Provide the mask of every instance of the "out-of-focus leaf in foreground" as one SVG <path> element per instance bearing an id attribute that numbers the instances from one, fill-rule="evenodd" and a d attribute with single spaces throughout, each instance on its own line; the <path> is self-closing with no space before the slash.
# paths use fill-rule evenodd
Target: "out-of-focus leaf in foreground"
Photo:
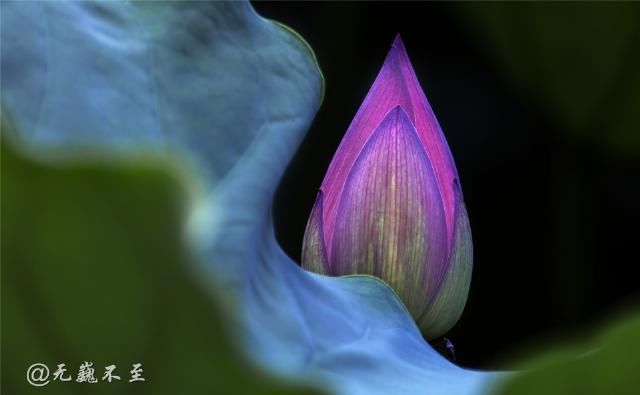
<path id="1" fill-rule="evenodd" d="M 212 297 L 213 291 L 195 277 L 199 270 L 181 237 L 188 200 L 184 183 L 177 180 L 177 172 L 167 171 L 166 163 L 148 157 L 121 161 L 74 160 L 56 164 L 33 160 L 14 150 L 6 139 L 8 126 L 3 118 L 2 164 L 2 394 L 74 394 L 152 393 L 157 394 L 206 394 L 228 393 L 251 394 L 301 394 L 313 391 L 268 377 L 241 357 L 228 332 L 231 315 L 224 312 Z M 45 363 L 50 369 L 50 381 L 57 364 L 65 363 L 71 382 L 52 381 L 45 387 L 32 387 L 25 378 L 27 368 L 33 363 Z M 98 381 L 102 378 L 105 366 L 115 364 L 119 382 L 74 383 L 80 363 L 92 361 Z M 133 363 L 142 363 L 144 382 L 128 383 Z"/>
<path id="2" fill-rule="evenodd" d="M 609 394 L 631 395 L 637 394 L 640 387 L 640 376 L 637 371 L 640 364 L 640 315 L 636 314 L 625 317 L 603 333 L 590 341 L 588 345 L 572 344 L 540 355 L 536 358 L 520 365 L 521 373 L 511 376 L 497 392 L 500 395 L 572 394 L 594 395 Z"/>
<path id="3" fill-rule="evenodd" d="M 496 375 L 465 370 L 448 362 L 425 342 L 403 305 L 382 281 L 366 276 L 331 278 L 308 273 L 288 258 L 275 241 L 271 217 L 272 198 L 281 177 L 321 102 L 323 81 L 310 49 L 290 30 L 259 17 L 247 2 L 4 2 L 2 12 L 2 103 L 16 123 L 20 138 L 28 146 L 59 153 L 82 150 L 133 153 L 142 150 L 187 160 L 202 187 L 189 211 L 187 239 L 206 274 L 202 281 L 224 293 L 238 318 L 232 333 L 245 354 L 273 373 L 320 382 L 331 391 L 343 394 L 436 394 L 475 394 L 486 390 Z M 3 201 L 3 212 L 13 212 L 2 232 L 13 235 L 12 248 L 21 248 L 19 256 L 26 264 L 3 261 L 7 267 L 16 267 L 26 285 L 12 284 L 8 291 L 33 294 L 38 304 L 30 310 L 15 303 L 11 314 L 27 316 L 16 322 L 24 347 L 46 347 L 50 359 L 76 363 L 81 359 L 145 363 L 149 380 L 164 374 L 162 390 L 185 393 L 184 382 L 194 376 L 191 365 L 221 358 L 205 338 L 219 333 L 195 320 L 210 305 L 204 294 L 197 300 L 183 272 L 190 267 L 168 267 L 182 256 L 177 239 L 182 229 L 172 191 L 164 197 L 144 172 L 125 170 L 122 183 L 107 172 L 69 169 L 78 183 L 88 184 L 80 191 L 67 190 L 55 171 L 42 169 L 34 175 L 16 177 L 15 197 Z M 15 348 L 13 353 L 3 352 L 3 367 L 12 365 L 12 377 L 22 377 L 25 364 Z M 77 281 L 58 270 L 70 260 L 83 269 Z M 122 340 L 118 328 L 129 328 L 131 339 Z M 102 241 L 95 238 L 92 231 L 106 232 Z M 181 376 L 170 373 L 179 365 Z M 199 380 L 216 381 L 212 374 Z M 38 236 L 42 246 L 29 241 Z M 150 182 L 151 193 L 142 187 Z M 169 347 L 175 354 L 162 352 Z"/>

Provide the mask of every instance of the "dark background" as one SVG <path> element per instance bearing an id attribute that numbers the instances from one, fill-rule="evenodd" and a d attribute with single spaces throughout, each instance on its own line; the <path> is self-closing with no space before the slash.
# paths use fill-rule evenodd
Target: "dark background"
<path id="1" fill-rule="evenodd" d="M 323 105 L 279 188 L 274 207 L 278 241 L 292 258 L 299 260 L 306 221 L 318 189 L 337 146 L 375 78 L 396 33 L 400 32 L 420 81 L 446 135 L 460 175 L 474 238 L 474 273 L 465 313 L 448 336 L 455 345 L 459 364 L 479 368 L 500 368 L 519 351 L 586 336 L 617 312 L 640 305 L 640 288 L 637 275 L 640 215 L 637 206 L 640 199 L 640 8 L 638 4 L 572 4 L 308 3 L 257 3 L 253 5 L 261 15 L 285 23 L 303 36 L 315 52 L 327 84 Z"/>

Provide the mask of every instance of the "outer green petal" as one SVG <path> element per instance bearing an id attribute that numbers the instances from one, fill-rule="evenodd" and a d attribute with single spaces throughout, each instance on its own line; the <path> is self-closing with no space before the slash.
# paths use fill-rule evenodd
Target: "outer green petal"
<path id="1" fill-rule="evenodd" d="M 473 256 L 473 249 L 470 225 L 465 205 L 460 196 L 459 188 L 457 183 L 454 187 L 457 199 L 454 228 L 454 243 L 449 259 L 448 269 L 443 282 L 435 299 L 428 307 L 420 319 L 418 324 L 425 336 L 430 339 L 436 338 L 444 334 L 455 325 L 464 310 L 471 280 Z"/>
<path id="2" fill-rule="evenodd" d="M 301 262 L 304 268 L 313 272 L 328 275 L 332 273 L 328 262 L 323 229 L 323 192 L 320 190 L 313 207 L 307 224 L 303 242 Z"/>

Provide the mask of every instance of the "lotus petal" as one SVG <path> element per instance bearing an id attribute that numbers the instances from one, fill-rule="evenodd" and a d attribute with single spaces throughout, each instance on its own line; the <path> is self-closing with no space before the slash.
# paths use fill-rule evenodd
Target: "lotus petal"
<path id="1" fill-rule="evenodd" d="M 387 115 L 370 138 L 351 170 L 341 197 L 334 236 L 330 266 L 334 274 L 370 274 L 382 278 L 397 292 L 415 318 L 419 317 L 436 294 L 446 269 L 447 243 L 443 209 L 435 177 L 428 157 L 419 141 L 414 127 L 401 106 L 396 106 Z"/>

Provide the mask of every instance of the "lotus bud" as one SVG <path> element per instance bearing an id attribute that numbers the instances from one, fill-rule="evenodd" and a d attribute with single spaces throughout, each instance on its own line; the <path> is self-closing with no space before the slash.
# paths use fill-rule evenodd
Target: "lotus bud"
<path id="1" fill-rule="evenodd" d="M 472 245 L 470 228 L 455 165 L 443 133 L 421 88 L 399 35 L 395 40 L 380 72 L 349 127 L 330 164 L 307 223 L 302 252 L 302 266 L 308 270 L 331 276 L 366 274 L 378 277 L 390 285 L 403 302 L 425 336 L 430 339 L 443 335 L 458 321 L 466 302 L 472 270 Z"/>

